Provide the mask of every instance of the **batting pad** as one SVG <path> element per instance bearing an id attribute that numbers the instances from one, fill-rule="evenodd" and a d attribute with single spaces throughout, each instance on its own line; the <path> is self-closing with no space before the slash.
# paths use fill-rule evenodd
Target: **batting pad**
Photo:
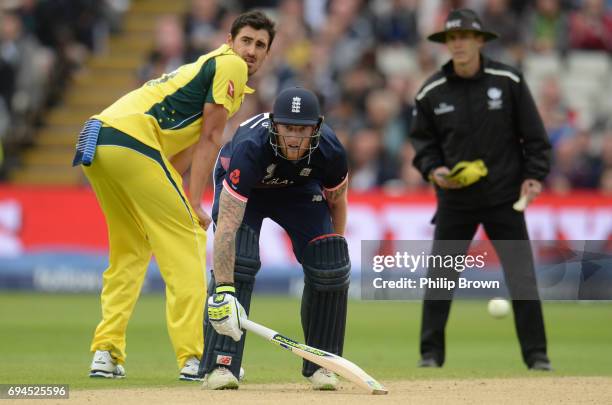
<path id="1" fill-rule="evenodd" d="M 302 323 L 306 344 L 338 355 L 342 355 L 346 323 L 348 290 L 350 281 L 350 259 L 348 253 L 348 246 L 345 239 L 338 234 L 313 241 L 306 246 L 302 260 L 305 278 L 301 312 Z M 305 360 L 303 364 L 302 374 L 307 377 L 311 376 L 320 366 Z"/>

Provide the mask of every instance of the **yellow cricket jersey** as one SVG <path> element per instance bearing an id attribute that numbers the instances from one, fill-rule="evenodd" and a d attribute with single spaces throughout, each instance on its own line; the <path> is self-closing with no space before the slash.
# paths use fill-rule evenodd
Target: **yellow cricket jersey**
<path id="1" fill-rule="evenodd" d="M 169 157 L 187 148 L 198 140 L 201 132 L 202 115 L 205 102 L 224 105 L 230 117 L 238 111 L 246 94 L 254 92 L 246 84 L 248 77 L 248 68 L 246 62 L 225 44 L 217 49 L 201 57 L 194 63 L 183 65 L 176 70 L 146 83 L 141 87 L 125 95 L 99 114 L 92 117 L 131 136 L 149 146 L 161 151 L 165 155 Z"/>

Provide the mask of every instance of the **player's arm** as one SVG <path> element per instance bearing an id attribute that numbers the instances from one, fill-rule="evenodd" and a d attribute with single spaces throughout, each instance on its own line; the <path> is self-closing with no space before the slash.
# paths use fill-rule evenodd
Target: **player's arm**
<path id="1" fill-rule="evenodd" d="M 347 194 L 348 184 L 347 177 L 338 188 L 331 190 L 325 190 L 325 192 L 327 203 L 330 209 L 330 213 L 335 232 L 336 233 L 344 236 L 347 219 L 347 211 L 348 203 Z"/>
<path id="2" fill-rule="evenodd" d="M 191 171 L 189 187 L 190 203 L 197 215 L 203 227 L 207 229 L 211 221 L 210 217 L 206 213 L 201 206 L 201 201 L 202 195 L 213 168 L 217 156 L 222 145 L 222 138 L 224 130 L 228 117 L 228 112 L 222 104 L 206 103 L 203 110 L 203 120 L 202 131 L 198 142 L 194 145 L 194 149 L 191 164 Z"/>
<path id="3" fill-rule="evenodd" d="M 245 212 L 246 202 L 233 196 L 224 187 L 220 195 L 218 216 L 214 244 L 213 269 L 216 285 L 214 294 L 209 297 L 207 311 L 209 320 L 216 331 L 220 334 L 230 336 L 237 342 L 241 339 L 242 333 L 241 319 L 246 316 L 245 311 L 235 296 L 236 292 L 234 282 L 235 244 L 236 234 Z"/>
<path id="4" fill-rule="evenodd" d="M 424 100 L 416 100 L 413 112 L 414 115 L 411 129 L 408 137 L 415 150 L 415 156 L 413 160 L 413 164 L 419 171 L 426 181 L 430 180 L 430 175 L 433 175 L 436 170 L 444 168 L 444 163 L 443 155 L 441 147 L 435 133 L 435 126 L 429 117 L 430 115 Z M 449 168 L 445 168 L 447 170 L 437 173 L 441 175 L 447 174 Z"/>
<path id="5" fill-rule="evenodd" d="M 213 266 L 213 270 L 215 278 L 217 284 L 233 284 L 234 280 L 235 244 L 236 234 L 243 218 L 247 202 L 239 199 L 233 196 L 223 187 L 220 195 L 219 206 L 219 212 L 217 220 L 214 241 Z"/>

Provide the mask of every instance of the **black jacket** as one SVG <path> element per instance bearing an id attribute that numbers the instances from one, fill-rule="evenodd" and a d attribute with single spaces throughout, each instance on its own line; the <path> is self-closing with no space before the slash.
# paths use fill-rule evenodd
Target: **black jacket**
<path id="1" fill-rule="evenodd" d="M 416 97 L 413 123 L 410 133 L 410 140 L 417 151 L 413 163 L 427 181 L 430 170 L 440 166 L 447 166 L 450 170 L 458 161 L 483 159 L 488 169 L 488 175 L 473 185 L 461 189 L 445 190 L 436 187 L 439 205 L 460 208 L 474 208 L 498 205 L 518 199 L 522 181 L 527 178 L 543 180 L 550 170 L 550 144 L 544 127 L 524 78 L 516 69 L 481 56 L 481 69 L 473 78 L 465 79 L 456 75 L 451 60 L 426 81 Z"/>

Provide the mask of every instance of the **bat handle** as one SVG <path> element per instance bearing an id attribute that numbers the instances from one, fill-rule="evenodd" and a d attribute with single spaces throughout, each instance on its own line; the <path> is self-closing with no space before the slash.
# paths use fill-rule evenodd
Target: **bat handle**
<path id="1" fill-rule="evenodd" d="M 274 336 L 278 334 L 277 332 L 271 329 L 250 320 L 243 318 L 241 322 L 242 327 L 247 331 L 252 332 L 270 341 Z"/>

